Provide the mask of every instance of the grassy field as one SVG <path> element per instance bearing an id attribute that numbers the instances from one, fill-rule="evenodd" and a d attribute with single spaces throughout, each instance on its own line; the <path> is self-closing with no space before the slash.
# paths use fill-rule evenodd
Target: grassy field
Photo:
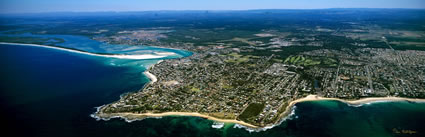
<path id="1" fill-rule="evenodd" d="M 300 65 L 304 66 L 308 66 L 317 65 L 321 63 L 321 61 L 319 60 L 314 59 L 309 57 L 305 57 L 300 55 L 296 56 L 291 56 L 285 59 L 284 63 L 289 64 Z"/>
<path id="2" fill-rule="evenodd" d="M 311 66 L 319 65 L 329 67 L 335 67 L 338 65 L 338 61 L 336 59 L 325 57 L 313 57 L 301 55 L 296 55 L 298 56 L 290 56 L 284 60 L 285 65 L 286 64 L 290 64 L 302 66 L 308 67 Z"/>
<path id="3" fill-rule="evenodd" d="M 251 103 L 242 113 L 238 118 L 243 121 L 251 123 L 255 123 L 255 117 L 261 113 L 261 112 L 264 108 L 264 104 L 256 103 Z"/>
<path id="4" fill-rule="evenodd" d="M 226 61 L 224 62 L 233 63 L 239 63 L 248 62 L 250 57 L 251 57 L 250 55 L 246 55 L 244 56 L 237 53 L 230 53 L 232 54 L 228 54 L 228 55 L 233 57 L 233 59 L 224 60 Z"/>

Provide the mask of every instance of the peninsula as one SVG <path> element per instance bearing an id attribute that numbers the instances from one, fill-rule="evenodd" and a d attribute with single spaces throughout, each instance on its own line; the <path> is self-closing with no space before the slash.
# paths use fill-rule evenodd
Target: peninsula
<path id="1" fill-rule="evenodd" d="M 286 116 L 290 113 L 292 106 L 299 102 L 321 100 L 335 100 L 354 105 L 360 105 L 366 103 L 382 101 L 402 101 L 425 102 L 424 95 L 423 80 L 415 74 L 423 74 L 422 68 L 425 58 L 425 51 L 394 51 L 390 49 L 376 49 L 372 48 L 356 50 L 356 56 L 348 56 L 335 50 L 318 50 L 291 56 L 284 60 L 273 59 L 274 55 L 264 56 L 241 55 L 231 49 L 222 49 L 213 48 L 199 52 L 190 57 L 163 61 L 148 69 L 145 73 L 152 81 L 140 91 L 124 95 L 119 101 L 100 107 L 94 117 L 105 119 L 120 117 L 130 120 L 142 119 L 148 117 L 179 116 L 195 116 L 226 123 L 236 123 L 251 128 L 261 128 L 276 125 Z M 303 65 L 294 65 L 295 60 L 311 63 L 318 56 L 328 62 L 332 62 L 328 55 L 341 56 L 334 64 L 312 65 L 312 68 L 307 68 Z M 383 81 L 378 81 L 380 77 L 391 75 L 398 78 L 386 80 L 392 80 L 391 85 L 384 85 Z M 386 58 L 392 55 L 398 55 L 394 58 Z M 398 58 L 403 58 L 404 62 L 400 62 Z M 385 70 L 391 73 L 375 70 Z M 387 62 L 384 66 L 381 62 Z M 405 84 L 409 80 L 409 85 Z"/>
<path id="2" fill-rule="evenodd" d="M 326 20 L 313 18 L 309 16 L 300 16 L 289 11 L 283 11 L 274 13 L 252 12 L 240 17 L 235 15 L 235 19 L 221 19 L 228 14 L 215 13 L 207 20 L 200 19 L 193 22 L 178 19 L 169 27 L 131 28 L 107 32 L 103 35 L 97 35 L 92 38 L 101 42 L 128 45 L 147 45 L 191 51 L 193 55 L 184 58 L 165 60 L 148 69 L 145 74 L 153 80 L 138 92 L 132 92 L 122 96 L 120 100 L 102 106 L 94 115 L 99 118 L 107 119 L 115 117 L 121 117 L 131 120 L 172 115 L 184 115 L 201 117 L 217 121 L 235 123 L 253 128 L 269 127 L 280 123 L 291 111 L 292 106 L 298 102 L 316 100 L 336 100 L 355 105 L 371 102 L 382 101 L 422 101 L 425 97 L 425 46 L 425 31 L 418 31 L 422 26 L 401 20 L 395 20 L 389 25 L 387 20 L 372 21 L 358 18 L 357 14 L 337 10 L 328 12 L 334 15 L 345 15 L 336 17 L 323 14 Z M 251 22 L 252 20 L 244 17 L 254 17 L 259 22 Z M 375 12 L 381 17 L 387 17 L 379 12 Z"/>
<path id="3" fill-rule="evenodd" d="M 65 12 L 3 15 L 0 21 L 0 44 L 3 66 L 0 70 L 2 76 L 0 100 L 5 111 L 6 125 L 10 125 L 12 134 L 21 133 L 31 136 L 176 136 L 241 136 L 245 137 L 270 136 L 311 136 L 326 137 L 389 136 L 425 136 L 425 40 L 425 10 L 413 9 L 338 9 L 273 9 L 217 11 L 213 10 L 92 12 Z"/>

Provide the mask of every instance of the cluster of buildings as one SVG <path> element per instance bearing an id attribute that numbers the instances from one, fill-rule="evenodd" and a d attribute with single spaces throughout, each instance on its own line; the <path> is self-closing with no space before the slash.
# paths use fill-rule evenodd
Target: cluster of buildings
<path id="1" fill-rule="evenodd" d="M 114 112 L 133 112 L 137 113 L 178 111 L 179 112 L 197 112 L 221 118 L 232 119 L 237 119 L 251 103 L 263 104 L 264 108 L 257 114 L 252 116 L 252 121 L 246 121 L 258 125 L 264 125 L 276 122 L 286 106 L 284 104 L 290 100 L 301 97 L 298 92 L 302 90 L 311 90 L 311 82 L 301 79 L 299 74 L 288 70 L 297 66 L 281 64 L 270 59 L 274 56 L 264 57 L 241 55 L 234 53 L 227 54 L 234 49 L 213 48 L 203 52 L 195 54 L 191 57 L 171 60 L 166 60 L 156 65 L 153 69 L 149 69 L 149 72 L 156 76 L 158 80 L 157 82 L 147 85 L 142 92 L 133 93 L 125 96 L 119 101 L 110 105 L 105 111 Z"/>
<path id="2" fill-rule="evenodd" d="M 125 43 L 131 45 L 137 45 L 141 43 L 147 43 L 156 42 L 160 39 L 163 38 L 167 38 L 167 36 L 163 34 L 168 32 L 170 31 L 164 30 L 138 30 L 136 31 L 121 31 L 116 34 L 118 35 L 108 36 L 103 35 L 96 37 L 94 37 L 94 39 L 102 42 L 111 43 L 116 43 L 120 44 L 121 43 Z"/>
<path id="3" fill-rule="evenodd" d="M 312 59 L 316 58 L 336 60 L 337 64 L 327 65 L 323 63 L 306 66 L 294 64 L 286 64 L 278 59 L 279 55 L 263 56 L 256 56 L 239 53 L 242 51 L 246 53 L 251 45 L 237 48 L 218 43 L 216 46 L 197 46 L 185 43 L 171 43 L 165 47 L 182 47 L 196 53 L 190 57 L 163 61 L 148 71 L 157 77 L 158 81 L 145 86 L 141 92 L 133 93 L 124 96 L 118 101 L 104 107 L 103 112 L 108 113 L 128 112 L 137 113 L 184 112 L 195 112 L 225 119 L 238 119 L 255 125 L 262 126 L 275 123 L 280 119 L 289 102 L 306 96 L 310 94 L 314 94 L 324 97 L 347 99 L 357 99 L 367 97 L 377 97 L 394 96 L 418 98 L 425 98 L 425 51 L 397 51 L 390 49 L 367 48 L 334 50 L 324 49 L 315 50 L 301 53 L 301 55 Z M 257 112 L 246 112 L 251 103 L 263 107 Z M 290 43 L 276 39 L 274 44 L 289 47 Z M 253 115 L 245 119 L 240 119 L 240 115 L 244 113 Z M 303 41 L 292 38 L 291 43 Z M 323 43 L 317 42 L 313 46 L 322 46 Z"/>
<path id="4" fill-rule="evenodd" d="M 330 50 L 320 50 L 303 53 L 307 55 L 334 58 L 339 58 L 339 65 L 336 67 L 317 67 L 305 71 L 321 84 L 320 89 L 316 90 L 322 95 L 326 97 L 333 97 L 351 99 L 357 99 L 365 97 L 376 97 L 395 96 L 419 98 L 425 97 L 425 52 L 421 51 L 414 51 L 410 50 L 404 51 L 397 51 L 389 49 L 363 48 L 350 53 L 342 51 Z"/>

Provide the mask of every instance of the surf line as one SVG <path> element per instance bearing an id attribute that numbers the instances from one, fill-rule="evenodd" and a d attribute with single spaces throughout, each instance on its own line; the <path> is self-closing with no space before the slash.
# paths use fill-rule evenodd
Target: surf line
<path id="1" fill-rule="evenodd" d="M 46 48 L 60 50 L 75 53 L 88 55 L 92 56 L 105 57 L 109 58 L 128 59 L 152 59 L 163 58 L 167 56 L 165 55 L 155 55 L 151 54 L 135 55 L 114 54 L 105 54 L 93 53 L 85 51 L 83 51 L 75 49 L 61 47 L 44 45 L 34 44 L 13 43 L 4 42 L 0 42 L 0 44 L 5 45 L 13 45 L 26 46 L 41 47 Z M 171 54 L 176 54 L 174 53 L 173 53 Z M 168 53 L 167 55 L 169 55 Z"/>

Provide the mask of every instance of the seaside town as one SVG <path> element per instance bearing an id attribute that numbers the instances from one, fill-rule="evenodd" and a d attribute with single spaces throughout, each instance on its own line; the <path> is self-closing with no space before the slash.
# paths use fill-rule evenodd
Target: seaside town
<path id="1" fill-rule="evenodd" d="M 22 137 L 203 137 L 425 137 L 425 0 L 181 0 L 16 0 L 2 0 L 0 8 L 0 106 L 4 135 Z"/>
<path id="2" fill-rule="evenodd" d="M 425 98 L 425 52 L 414 50 L 395 50 L 389 47 L 383 48 L 368 48 L 365 43 L 353 43 L 349 45 L 362 48 L 320 49 L 301 52 L 287 56 L 278 55 L 279 47 L 298 46 L 303 43 L 310 46 L 323 46 L 326 42 L 313 38 L 271 38 L 269 43 L 240 38 L 236 38 L 229 40 L 224 40 L 204 46 L 199 46 L 193 43 L 156 43 L 164 47 L 168 47 L 184 49 L 194 52 L 193 56 L 177 59 L 165 60 L 147 70 L 151 75 L 147 75 L 155 80 L 138 92 L 126 94 L 118 101 L 101 107 L 96 115 L 105 118 L 131 113 L 136 114 L 175 112 L 195 112 L 203 115 L 221 119 L 226 119 L 242 121 L 251 125 L 259 127 L 269 126 L 277 123 L 290 112 L 291 102 L 309 95 L 316 95 L 320 97 L 348 100 L 356 100 L 369 97 L 394 97 Z M 276 34 L 262 34 L 254 35 L 260 37 L 276 37 Z M 256 55 L 257 50 L 268 50 L 266 55 Z M 245 43 L 237 46 L 231 43 L 235 41 Z M 139 117 L 125 116 L 130 119 Z M 105 42 L 118 42 L 113 40 Z"/>

